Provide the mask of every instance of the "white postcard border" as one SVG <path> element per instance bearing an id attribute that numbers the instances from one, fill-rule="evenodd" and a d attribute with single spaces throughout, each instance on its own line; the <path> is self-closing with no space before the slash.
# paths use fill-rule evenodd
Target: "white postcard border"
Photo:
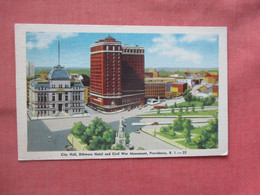
<path id="1" fill-rule="evenodd" d="M 69 159 L 103 159 L 126 158 L 146 158 L 169 157 L 182 157 L 205 156 L 224 156 L 228 154 L 228 94 L 227 71 L 227 27 L 186 27 L 164 26 L 127 26 L 105 25 L 69 25 L 47 24 L 15 24 L 15 45 L 16 67 L 16 93 L 17 115 L 17 126 L 18 148 L 18 160 L 34 160 Z M 64 151 L 54 152 L 50 151 L 42 152 L 27 152 L 27 123 L 26 90 L 26 32 L 76 32 L 78 33 L 83 32 L 108 33 L 106 32 L 115 33 L 171 33 L 169 34 L 177 33 L 210 34 L 214 33 L 219 35 L 219 116 L 219 145 L 218 149 L 207 149 L 185 150 L 152 150 L 136 151 L 138 150 L 128 151 Z M 110 153 L 110 155 L 105 155 L 106 153 Z"/>

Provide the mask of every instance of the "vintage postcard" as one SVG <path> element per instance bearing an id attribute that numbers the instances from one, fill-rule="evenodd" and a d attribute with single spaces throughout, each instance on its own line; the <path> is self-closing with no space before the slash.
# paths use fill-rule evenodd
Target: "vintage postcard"
<path id="1" fill-rule="evenodd" d="M 16 65 L 18 160 L 76 159 L 146 158 L 169 157 L 207 156 L 223 156 L 228 154 L 227 54 L 227 27 L 187 27 L 83 25 L 15 24 Z"/>

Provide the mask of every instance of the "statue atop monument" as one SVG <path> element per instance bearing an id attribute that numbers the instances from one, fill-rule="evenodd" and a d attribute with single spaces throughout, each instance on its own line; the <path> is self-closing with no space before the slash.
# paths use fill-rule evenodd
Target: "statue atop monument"
<path id="1" fill-rule="evenodd" d="M 127 148 L 126 143 L 126 135 L 124 129 L 124 127 L 126 127 L 125 123 L 124 125 L 124 121 L 123 117 L 122 117 L 119 122 L 119 129 L 116 133 L 115 142 L 116 143 L 112 145 L 112 148 L 114 148 L 118 145 L 119 145 L 126 149 Z"/>

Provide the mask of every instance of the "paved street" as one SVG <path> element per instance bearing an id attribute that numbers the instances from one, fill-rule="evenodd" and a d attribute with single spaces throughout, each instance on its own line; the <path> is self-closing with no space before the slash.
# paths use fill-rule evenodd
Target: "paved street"
<path id="1" fill-rule="evenodd" d="M 126 127 L 124 132 L 130 133 L 131 140 L 131 144 L 135 146 L 135 148 L 142 147 L 146 149 L 174 149 L 172 146 L 157 139 L 152 136 L 142 133 L 138 134 L 133 132 L 145 126 L 137 124 L 152 122 L 167 122 L 172 121 L 175 119 L 153 118 L 143 118 L 135 117 L 136 115 L 143 114 L 151 113 L 150 109 L 154 106 L 148 106 L 141 109 L 136 108 L 132 110 L 128 111 L 124 111 L 119 113 L 108 114 L 102 114 L 88 107 L 87 108 L 89 114 L 90 112 L 90 117 L 79 117 L 55 119 L 35 120 L 28 121 L 28 151 L 64 151 L 66 145 L 70 145 L 66 138 L 74 124 L 75 123 L 81 121 L 85 125 L 89 125 L 95 117 L 100 117 L 104 121 L 110 125 L 113 129 L 117 131 L 119 126 L 119 120 L 124 116 Z M 193 119 L 193 125 L 196 126 L 202 125 L 206 125 L 206 119 Z M 175 103 L 174 102 L 180 103 L 184 101 L 182 97 L 175 100 L 167 100 L 162 103 L 162 105 L 166 104 L 170 105 Z M 51 141 L 47 141 L 49 136 L 51 136 Z M 133 125 L 133 123 L 138 125 Z"/>
<path id="2" fill-rule="evenodd" d="M 28 124 L 28 151 L 65 151 L 65 146 L 71 144 L 67 141 L 66 136 L 70 133 L 70 129 L 54 132 L 50 131 L 48 127 L 40 120 L 37 120 L 33 121 L 29 121 Z M 49 135 L 51 138 L 50 142 L 48 139 Z"/>
<path id="3" fill-rule="evenodd" d="M 89 108 L 89 113 L 91 113 L 90 117 L 69 118 L 63 119 L 54 119 L 38 120 L 34 120 L 28 121 L 28 151 L 64 151 L 66 145 L 70 145 L 66 138 L 75 122 L 82 121 L 86 125 L 90 124 L 92 120 L 96 117 L 100 117 L 111 126 L 114 130 L 118 130 L 119 125 L 119 121 L 122 116 L 125 118 L 125 122 L 126 126 L 125 131 L 129 133 L 138 130 L 143 126 L 132 126 L 131 124 L 134 122 L 140 122 L 140 118 L 133 117 L 136 115 L 144 113 L 148 108 L 143 108 L 142 110 L 136 109 L 115 114 L 100 114 L 100 113 Z M 49 143 L 48 138 L 51 135 L 51 140 Z"/>

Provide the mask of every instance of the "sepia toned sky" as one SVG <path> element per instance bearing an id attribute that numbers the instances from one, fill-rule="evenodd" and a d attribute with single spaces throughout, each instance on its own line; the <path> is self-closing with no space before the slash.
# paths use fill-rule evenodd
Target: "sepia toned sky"
<path id="1" fill-rule="evenodd" d="M 70 33 L 28 32 L 26 34 L 26 55 L 27 61 L 33 62 L 36 67 L 51 67 L 58 64 L 58 40 L 60 40 L 61 56 L 61 65 L 67 67 L 90 68 L 90 45 L 101 39 L 103 39 L 109 35 L 115 38 L 115 39 L 123 44 L 138 45 L 145 48 L 145 68 L 157 68 L 161 67 L 178 68 L 216 68 L 220 65 L 218 63 L 219 53 L 219 39 L 218 35 L 212 34 L 173 34 L 131 33 Z"/>

